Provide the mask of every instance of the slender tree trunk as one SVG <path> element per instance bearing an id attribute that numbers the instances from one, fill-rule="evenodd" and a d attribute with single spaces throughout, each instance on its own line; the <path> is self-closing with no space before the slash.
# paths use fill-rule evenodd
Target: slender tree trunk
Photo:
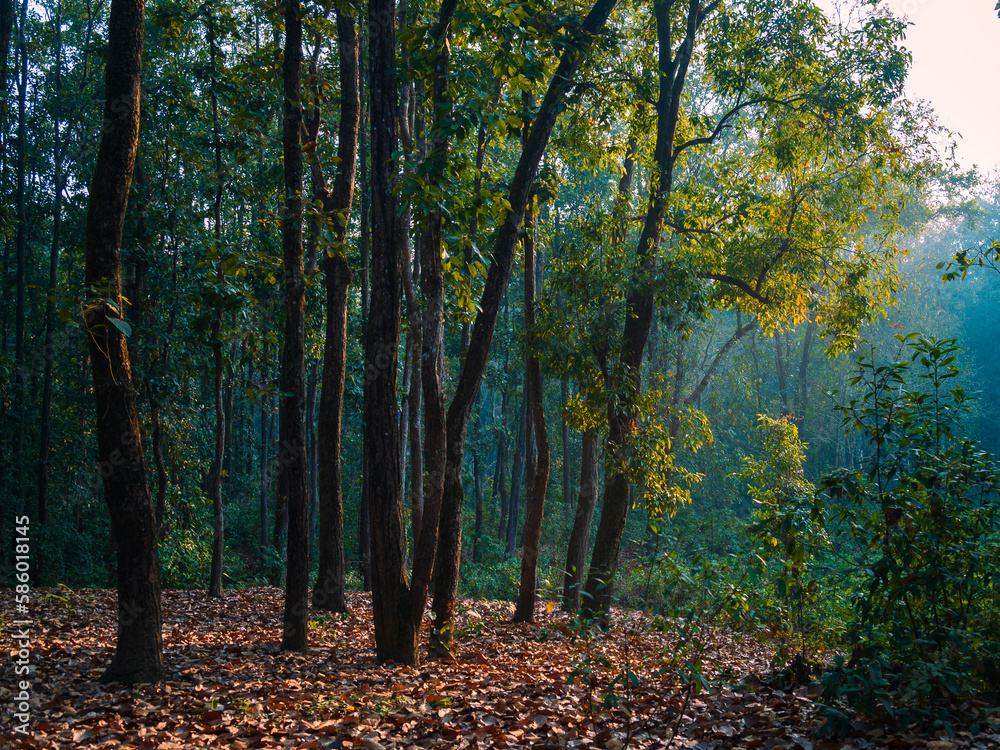
<path id="1" fill-rule="evenodd" d="M 305 286 L 303 260 L 303 163 L 301 145 L 302 105 L 301 100 L 302 30 L 301 6 L 298 0 L 288 0 L 285 5 L 285 41 L 283 67 L 284 113 L 283 136 L 285 207 L 282 235 L 284 263 L 286 313 L 282 370 L 282 405 L 280 432 L 283 452 L 288 454 L 279 468 L 287 499 L 287 565 L 282 643 L 282 650 L 306 651 L 308 636 L 308 577 L 309 573 L 307 465 L 305 446 L 304 404 L 305 398 Z"/>
<path id="2" fill-rule="evenodd" d="M 308 476 L 307 488 L 309 499 L 308 536 L 310 555 L 310 566 L 312 557 L 316 550 L 316 534 L 319 512 L 317 438 L 317 424 L 319 385 L 319 360 L 315 359 L 310 362 L 307 391 L 307 412 L 306 425 Z"/>
<path id="3" fill-rule="evenodd" d="M 530 408 L 527 391 L 527 384 L 525 383 L 520 410 L 519 424 L 512 467 L 510 491 L 508 502 L 508 510 L 507 523 L 505 530 L 506 553 L 508 557 L 514 554 L 516 550 L 517 531 L 519 520 L 519 513 L 521 490 L 528 448 L 530 421 Z"/>
<path id="4" fill-rule="evenodd" d="M 143 3 L 136 0 L 113 0 L 108 25 L 104 125 L 89 196 L 86 229 L 86 285 L 91 295 L 84 313 L 96 400 L 98 451 L 105 499 L 110 512 L 112 531 L 117 542 L 118 630 L 115 655 L 100 680 L 130 683 L 163 679 L 159 565 L 155 512 L 147 481 L 135 397 L 121 315 L 121 240 L 138 142 L 143 21 Z"/>
<path id="5" fill-rule="evenodd" d="M 451 621 L 457 596 L 458 573 L 461 559 L 464 449 L 469 417 L 478 394 L 499 312 L 509 278 L 515 249 L 531 186 L 567 92 L 594 39 L 602 30 L 617 0 L 597 0 L 581 24 L 574 29 L 565 47 L 534 121 L 511 181 L 507 199 L 510 207 L 495 237 L 490 267 L 455 393 L 447 414 L 447 456 L 441 512 L 442 521 L 435 564 L 433 609 L 436 614 L 434 629 L 451 641 Z"/>
<path id="6" fill-rule="evenodd" d="M 212 113 L 216 184 L 213 209 L 214 249 L 216 264 L 217 298 L 211 332 L 214 373 L 215 429 L 215 452 L 210 472 L 209 493 L 213 508 L 213 533 L 212 554 L 208 595 L 212 597 L 222 597 L 224 543 L 224 511 L 222 497 L 222 481 L 226 439 L 226 415 L 224 397 L 224 375 L 225 361 L 221 336 L 223 313 L 221 297 L 225 280 L 222 255 L 222 200 L 224 177 L 222 162 L 221 132 L 218 103 L 216 63 L 218 56 L 212 5 L 206 6 L 207 33 L 211 60 L 210 73 L 210 94 Z"/>
<path id="7" fill-rule="evenodd" d="M 474 443 L 473 458 L 474 486 L 475 496 L 475 521 L 472 556 L 475 563 L 480 563 L 481 543 L 483 528 L 484 497 L 481 446 L 479 446 L 482 414 L 480 409 L 480 414 L 474 425 L 474 434 L 473 439 Z"/>
<path id="8" fill-rule="evenodd" d="M 563 609 L 567 611 L 575 611 L 580 607 L 581 587 L 589 543 L 593 516 L 598 494 L 598 468 L 600 449 L 597 430 L 592 428 L 583 433 L 579 492 L 573 526 L 568 544 L 563 590 Z"/>
<path id="9" fill-rule="evenodd" d="M 814 319 L 810 319 L 807 324 L 806 334 L 803 346 L 803 350 L 799 365 L 798 382 L 798 392 L 795 413 L 795 420 L 800 440 L 805 441 L 805 416 L 808 397 L 808 367 L 811 348 L 817 325 Z"/>
<path id="10" fill-rule="evenodd" d="M 561 421 L 563 462 L 562 467 L 563 501 L 566 517 L 572 512 L 572 460 L 570 426 L 564 415 Z M 561 401 L 565 408 L 569 401 L 569 383 L 564 379 L 561 384 Z"/>
<path id="11" fill-rule="evenodd" d="M 370 172 L 368 158 L 369 151 L 370 113 L 371 98 L 368 83 L 368 62 L 365 44 L 359 43 L 359 61 L 361 112 L 358 141 L 360 165 L 359 183 L 360 211 L 360 232 L 359 245 L 361 265 L 361 308 L 362 330 L 367 331 L 371 296 L 370 287 L 371 200 Z M 371 591 L 370 522 L 368 484 L 363 481 L 359 511 L 358 555 L 363 591 Z M 363 466 L 368 467 L 368 443 L 364 443 L 362 460 Z M 363 16 L 359 23 L 362 30 L 358 39 L 363 40 L 365 35 L 365 22 Z"/>
<path id="12" fill-rule="evenodd" d="M 57 104 L 54 114 L 53 133 L 54 186 L 52 243 L 50 252 L 48 288 L 45 316 L 44 370 L 40 433 L 37 517 L 40 525 L 45 526 L 48 522 L 48 473 L 53 375 L 53 366 L 55 355 L 53 334 L 55 313 L 55 296 L 58 283 L 58 267 L 61 238 L 63 177 L 62 170 L 63 150 L 61 128 L 61 107 Z M 61 0 L 57 6 L 55 21 L 55 50 L 54 93 L 57 103 L 60 98 L 62 85 L 61 72 L 62 57 L 61 32 L 62 7 Z M 2 85 L 7 86 L 5 77 Z"/>
<path id="13" fill-rule="evenodd" d="M 661 2 L 654 5 L 658 44 L 658 68 L 660 72 L 657 108 L 657 125 L 654 163 L 648 206 L 637 248 L 634 270 L 635 283 L 627 297 L 625 322 L 620 351 L 621 384 L 615 390 L 623 395 L 608 407 L 608 430 L 606 458 L 614 469 L 606 473 L 603 505 L 585 590 L 586 598 L 582 610 L 584 617 L 605 616 L 610 605 L 610 596 L 629 507 L 629 484 L 623 467 L 636 424 L 636 410 L 641 388 L 641 365 L 654 311 L 653 291 L 649 284 L 638 281 L 651 273 L 663 227 L 663 219 L 672 188 L 675 160 L 674 141 L 688 68 L 693 55 L 698 31 L 706 16 L 718 3 L 712 2 L 704 7 L 700 0 L 690 0 L 684 16 L 684 32 L 675 52 L 672 43 L 671 3 Z"/>
<path id="14" fill-rule="evenodd" d="M 787 385 L 785 359 L 785 355 L 780 331 L 775 331 L 773 335 L 775 351 L 775 357 L 778 379 L 779 391 L 782 407 L 782 414 L 786 416 L 789 414 L 789 403 Z"/>
<path id="15" fill-rule="evenodd" d="M 166 494 L 169 480 L 164 459 L 161 411 L 163 394 L 159 386 L 152 386 L 151 393 L 152 452 L 157 473 L 157 488 L 155 502 L 155 513 L 158 539 L 163 540 L 165 532 L 164 520 L 166 509 Z M 157 366 L 166 369 L 169 362 L 170 346 L 176 325 L 178 304 L 178 291 L 179 249 L 175 232 L 176 212 L 172 209 L 169 221 L 169 229 L 172 260 L 171 309 L 162 352 Z"/>
<path id="16" fill-rule="evenodd" d="M 27 366 L 25 359 L 25 327 L 27 240 L 28 224 L 26 210 L 26 104 L 28 77 L 26 29 L 28 0 L 24 0 L 20 15 L 17 44 L 18 72 L 18 120 L 17 133 L 15 216 L 16 222 L 15 261 L 15 377 L 14 408 L 16 415 L 15 430 L 11 468 L 14 478 L 15 492 L 21 506 L 26 511 L 25 483 L 22 477 L 26 423 L 26 388 Z"/>
<path id="17" fill-rule="evenodd" d="M 530 205 L 526 213 L 524 247 L 524 309 L 527 350 L 526 373 L 527 399 L 531 412 L 531 421 L 535 445 L 535 454 L 528 488 L 522 552 L 522 566 L 518 600 L 513 618 L 513 622 L 533 622 L 537 588 L 537 575 L 545 497 L 548 485 L 550 465 L 550 454 L 543 407 L 543 387 L 538 358 L 534 351 L 535 341 L 535 282 L 536 276 L 534 242 L 534 212 Z"/>
<path id="18" fill-rule="evenodd" d="M 271 437 L 271 418 L 270 399 L 262 400 L 259 415 L 260 445 L 259 463 L 260 475 L 259 498 L 259 511 L 260 533 L 259 540 L 260 552 L 262 560 L 268 546 L 268 518 L 270 463 L 270 453 L 269 448 L 272 442 Z M 265 365 L 263 365 L 261 378 L 263 383 L 267 382 Z M 263 361 L 267 362 L 266 347 Z"/>
<path id="19" fill-rule="evenodd" d="M 338 52 L 340 56 L 341 109 L 338 136 L 338 166 L 329 206 L 324 205 L 324 211 L 333 221 L 336 247 L 324 259 L 327 296 L 327 317 L 322 390 L 319 420 L 318 446 L 321 457 L 318 475 L 320 501 L 319 568 L 313 592 L 313 606 L 331 611 L 346 612 L 342 470 L 341 454 L 344 389 L 346 377 L 348 294 L 353 274 L 346 260 L 346 233 L 354 191 L 360 116 L 358 32 L 353 17 L 338 9 L 337 16 Z"/>

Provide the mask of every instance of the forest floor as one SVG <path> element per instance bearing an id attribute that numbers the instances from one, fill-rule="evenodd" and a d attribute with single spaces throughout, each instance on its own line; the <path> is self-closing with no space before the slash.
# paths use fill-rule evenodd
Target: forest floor
<path id="1" fill-rule="evenodd" d="M 769 674 L 772 653 L 765 643 L 718 630 L 702 632 L 707 679 L 715 686 L 691 696 L 677 677 L 677 632 L 662 634 L 643 613 L 614 611 L 612 631 L 591 639 L 580 638 L 566 614 L 542 604 L 536 625 L 511 625 L 511 603 L 463 601 L 457 627 L 458 649 L 453 660 L 427 660 L 420 668 L 376 664 L 368 595 L 349 594 L 350 617 L 315 614 L 308 654 L 282 653 L 278 648 L 284 593 L 275 587 L 229 590 L 223 600 L 209 600 L 202 591 L 164 591 L 164 651 L 169 679 L 159 685 L 101 686 L 96 680 L 112 656 L 115 592 L 103 590 L 38 589 L 31 607 L 32 733 L 25 738 L 11 732 L 16 681 L 13 646 L 0 677 L 1 748 L 174 748 L 214 747 L 397 748 L 667 748 L 797 750 L 893 748 L 999 748 L 1000 735 L 920 737 L 868 722 L 856 722 L 850 736 L 830 741 L 815 734 L 822 722 L 808 687 L 778 690 L 753 677 Z M 604 699 L 614 678 L 621 677 L 612 689 L 619 707 L 605 708 Z M 13 618 L 5 616 L 4 629 L 10 632 Z M 595 676 L 588 689 L 587 669 Z"/>

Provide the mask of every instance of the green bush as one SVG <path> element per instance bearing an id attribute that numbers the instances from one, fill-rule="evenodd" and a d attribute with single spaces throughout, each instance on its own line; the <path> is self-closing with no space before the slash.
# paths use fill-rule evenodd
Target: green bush
<path id="1" fill-rule="evenodd" d="M 845 426 L 863 432 L 871 451 L 858 469 L 840 469 L 823 478 L 816 509 L 825 510 L 827 528 L 837 535 L 840 552 L 852 553 L 856 571 L 855 612 L 849 627 L 855 643 L 849 664 L 835 664 L 826 678 L 834 709 L 838 701 L 870 711 L 857 687 L 862 674 L 891 687 L 893 715 L 902 722 L 944 727 L 949 720 L 947 706 L 984 690 L 995 689 L 1000 661 L 1000 535 L 998 529 L 1000 502 L 1000 469 L 990 455 L 959 433 L 962 418 L 969 413 L 970 398 L 956 382 L 960 371 L 954 363 L 960 349 L 953 340 L 940 341 L 914 335 L 897 337 L 908 357 L 878 366 L 870 355 L 860 356 L 854 383 L 862 386 L 862 395 L 841 407 Z"/>

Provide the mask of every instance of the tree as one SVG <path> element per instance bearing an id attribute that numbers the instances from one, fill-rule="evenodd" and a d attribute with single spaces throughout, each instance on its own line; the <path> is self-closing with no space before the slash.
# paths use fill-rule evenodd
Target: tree
<path id="1" fill-rule="evenodd" d="M 282 228 L 282 242 L 285 278 L 285 320 L 281 383 L 283 393 L 280 420 L 280 437 L 284 455 L 281 465 L 281 489 L 285 494 L 288 518 L 287 537 L 287 572 L 282 644 L 284 650 L 305 651 L 307 647 L 309 552 L 307 473 L 304 413 L 305 389 L 305 284 L 303 262 L 303 163 L 301 143 L 302 106 L 301 95 L 302 29 L 300 2 L 292 1 L 285 4 L 285 42 L 283 65 L 284 114 L 282 140 L 284 157 L 285 207 Z"/>
<path id="2" fill-rule="evenodd" d="M 86 228 L 86 281 L 89 297 L 84 310 L 97 410 L 98 455 L 116 546 L 118 589 L 118 632 L 115 655 L 100 680 L 130 683 L 161 680 L 164 674 L 162 654 L 159 564 L 155 511 L 148 486 L 126 338 L 130 326 L 122 319 L 121 266 L 121 241 L 138 143 L 141 64 L 143 40 L 143 3 L 136 0 L 112 0 L 108 29 L 104 125 L 91 185 Z"/>
<path id="3" fill-rule="evenodd" d="M 314 150 L 310 161 L 314 190 L 322 198 L 323 220 L 333 224 L 333 246 L 327 250 L 323 261 L 327 299 L 323 378 L 318 431 L 318 448 L 321 457 L 318 474 L 320 501 L 319 569 L 313 592 L 313 604 L 316 608 L 342 612 L 347 610 L 344 598 L 344 545 L 341 444 L 343 399 L 346 372 L 348 292 L 353 275 L 346 258 L 346 233 L 354 188 L 360 115 L 358 35 L 354 18 L 337 9 L 337 37 L 340 60 L 340 116 L 338 136 L 338 167 L 332 191 L 326 188 L 318 152 Z M 310 136 L 315 142 L 319 125 L 319 96 L 314 92 L 316 113 L 310 127 Z"/>
<path id="4" fill-rule="evenodd" d="M 371 521 L 372 589 L 377 659 L 416 664 L 418 637 L 433 565 L 440 509 L 440 472 L 430 467 L 441 464 L 440 447 L 445 440 L 439 415 L 443 401 L 439 356 L 434 344 L 440 340 L 443 290 L 440 267 L 440 214 L 429 216 L 424 260 L 430 264 L 425 277 L 428 281 L 424 329 L 422 378 L 428 412 L 424 459 L 428 463 L 423 509 L 411 581 L 406 581 L 402 500 L 401 445 L 396 409 L 396 378 L 401 302 L 401 249 L 405 242 L 394 193 L 396 129 L 395 24 L 394 3 L 376 0 L 369 4 L 370 48 L 372 189 L 371 301 L 365 339 L 365 481 Z M 432 37 L 436 53 L 433 77 L 434 122 L 438 127 L 449 117 L 450 107 L 446 97 L 450 52 L 449 37 L 457 0 L 443 1 Z M 431 138 L 436 159 L 447 159 L 447 131 L 441 126 Z"/>
<path id="5" fill-rule="evenodd" d="M 469 419 L 478 394 L 513 261 L 514 252 L 535 175 L 574 76 L 614 8 L 617 0 L 597 0 L 580 25 L 573 30 L 532 124 L 508 190 L 507 199 L 508 209 L 494 239 L 492 259 L 461 372 L 446 418 L 447 454 L 441 510 L 441 522 L 435 566 L 433 608 L 436 614 L 433 631 L 445 647 L 452 639 L 451 625 L 456 598 L 460 562 L 464 492 L 462 477 L 465 441 Z M 517 500 L 511 497 L 512 507 Z"/>
<path id="6" fill-rule="evenodd" d="M 804 317 L 814 289 L 825 288 L 830 292 L 824 313 L 827 331 L 846 331 L 871 315 L 894 282 L 883 278 L 859 241 L 848 248 L 843 240 L 868 219 L 853 215 L 848 203 L 812 204 L 824 183 L 839 191 L 849 184 L 871 198 L 871 214 L 877 217 L 894 210 L 884 185 L 893 173 L 892 142 L 878 119 L 863 114 L 866 101 L 879 108 L 890 104 L 905 75 L 905 57 L 895 44 L 902 30 L 897 22 L 881 16 L 862 24 L 857 31 L 833 30 L 813 3 L 736 5 L 722 8 L 718 2 L 691 2 L 684 8 L 666 0 L 654 4 L 658 55 L 656 134 L 647 210 L 636 249 L 622 335 L 610 381 L 606 459 L 614 468 L 606 473 L 603 508 L 586 587 L 585 616 L 606 612 L 629 508 L 629 447 L 638 433 L 643 358 L 657 300 L 656 265 L 714 283 L 711 292 L 718 306 L 756 312 L 768 330 Z M 717 228 L 728 216 L 739 215 L 738 204 L 702 224 L 691 221 L 708 203 L 688 203 L 694 184 L 711 188 L 703 196 L 710 201 L 719 199 L 711 181 L 686 184 L 675 194 L 675 180 L 694 171 L 694 158 L 739 124 L 760 129 L 762 146 L 752 163 L 767 164 L 780 175 L 773 199 L 763 199 L 773 212 L 755 216 L 733 236 Z M 719 112 L 693 120 L 683 109 L 684 92 L 702 40 L 705 46 L 703 65 L 723 104 Z M 891 277 L 893 246 L 873 252 Z M 823 170 L 832 161 L 834 173 L 799 180 L 798 168 Z M 748 177 L 747 200 L 772 178 Z M 660 241 L 669 229 L 679 252 L 667 254 Z M 701 37 L 708 18 L 718 10 L 710 33 Z M 703 244 L 689 238 L 705 236 L 714 238 Z M 673 305 L 687 306 L 683 293 Z M 785 208 L 773 213 L 774 202 L 782 202 Z M 816 62 L 812 68 L 800 64 L 805 58 Z M 736 165 L 747 156 L 731 155 Z"/>

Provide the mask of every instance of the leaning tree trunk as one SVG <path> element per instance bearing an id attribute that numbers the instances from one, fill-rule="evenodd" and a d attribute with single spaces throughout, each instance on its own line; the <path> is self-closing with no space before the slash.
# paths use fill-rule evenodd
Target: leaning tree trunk
<path id="1" fill-rule="evenodd" d="M 544 504 L 548 483 L 550 464 L 550 454 L 544 415 L 542 383 L 538 358 L 534 350 L 535 342 L 535 267 L 533 210 L 530 206 L 526 212 L 524 248 L 524 311 L 527 352 L 526 373 L 527 399 L 531 412 L 531 421 L 535 447 L 534 458 L 528 487 L 522 551 L 522 565 L 518 600 L 513 618 L 513 622 L 533 622 L 536 597 L 536 586 L 542 524 L 544 515 Z"/>
<path id="2" fill-rule="evenodd" d="M 309 573 L 307 469 L 304 414 L 305 398 L 305 286 L 303 260 L 303 164 L 300 132 L 302 119 L 300 92 L 302 55 L 302 24 L 300 3 L 296 0 L 288 0 L 285 5 L 285 44 L 283 66 L 284 112 L 283 134 L 285 209 L 282 227 L 286 313 L 282 367 L 281 456 L 280 472 L 287 505 L 287 568 L 282 643 L 282 650 L 303 651 L 307 649 L 308 625 L 308 577 Z"/>
<path id="3" fill-rule="evenodd" d="M 653 289 L 640 281 L 651 273 L 672 188 L 675 160 L 674 142 L 688 67 L 693 56 L 698 31 L 708 12 L 718 5 L 714 1 L 705 9 L 699 0 L 691 0 L 684 18 L 685 29 L 675 52 L 672 43 L 671 3 L 654 3 L 658 45 L 658 67 L 660 71 L 653 173 L 651 177 L 648 206 L 637 248 L 633 274 L 636 281 L 626 300 L 626 315 L 620 350 L 621 382 L 614 390 L 621 395 L 608 405 L 608 430 L 606 458 L 614 468 L 606 474 L 602 512 L 587 580 L 582 614 L 586 618 L 607 614 L 610 604 L 610 595 L 629 508 L 629 483 L 624 469 L 627 450 L 634 431 L 641 388 L 641 366 L 654 312 Z"/>
<path id="4" fill-rule="evenodd" d="M 435 564 L 433 609 L 436 614 L 434 629 L 450 642 L 452 632 L 451 623 L 455 607 L 461 552 L 464 491 L 462 476 L 468 423 L 486 366 L 499 312 L 509 278 L 515 250 L 531 186 L 566 95 L 584 58 L 594 39 L 602 30 L 617 0 L 598 0 L 569 38 L 535 119 L 511 181 L 507 199 L 510 207 L 495 237 L 491 263 L 456 390 L 446 420 L 447 450 L 440 533 Z"/>
<path id="5" fill-rule="evenodd" d="M 346 260 L 345 239 L 354 190 L 360 117 L 358 35 L 354 18 L 337 9 L 338 48 L 340 57 L 341 110 L 338 137 L 338 167 L 332 192 L 324 190 L 323 212 L 332 222 L 335 234 L 333 253 L 328 253 L 324 262 L 327 297 L 327 317 L 322 388 L 318 432 L 318 447 L 321 458 L 318 473 L 320 503 L 319 568 L 313 592 L 313 603 L 317 608 L 340 612 L 348 611 L 344 595 L 344 535 L 341 449 L 343 400 L 346 372 L 348 293 L 353 274 Z M 322 184 L 322 172 L 313 168 L 314 188 Z M 318 167 L 318 153 L 313 151 L 313 164 Z"/>
<path id="6" fill-rule="evenodd" d="M 125 333 L 129 329 L 121 318 L 121 241 L 138 143 L 141 65 L 143 38 L 143 3 L 139 0 L 112 0 L 108 29 L 104 125 L 91 185 L 86 226 L 85 280 L 89 296 L 84 317 L 92 366 L 97 418 L 98 456 L 113 533 L 117 543 L 118 629 L 115 655 L 100 679 L 104 682 L 119 681 L 127 683 L 157 681 L 163 678 L 159 565 L 155 511 L 148 485 Z"/>

